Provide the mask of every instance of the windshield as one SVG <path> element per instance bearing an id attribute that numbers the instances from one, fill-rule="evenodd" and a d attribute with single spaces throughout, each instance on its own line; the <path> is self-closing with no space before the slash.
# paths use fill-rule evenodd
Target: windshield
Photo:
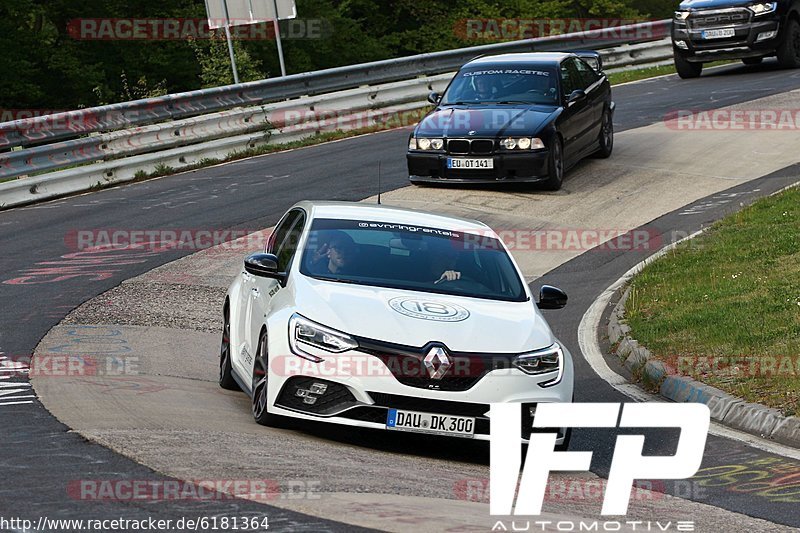
<path id="1" fill-rule="evenodd" d="M 516 103 L 556 105 L 558 101 L 557 78 L 555 70 L 549 67 L 529 66 L 524 68 L 487 68 L 463 70 L 458 73 L 442 98 L 442 105 L 481 103 Z"/>
<path id="2" fill-rule="evenodd" d="M 352 220 L 318 219 L 313 222 L 302 256 L 300 273 L 314 278 L 339 282 L 508 301 L 526 301 L 527 297 L 524 287 L 508 254 L 496 238 L 426 227 Z"/>

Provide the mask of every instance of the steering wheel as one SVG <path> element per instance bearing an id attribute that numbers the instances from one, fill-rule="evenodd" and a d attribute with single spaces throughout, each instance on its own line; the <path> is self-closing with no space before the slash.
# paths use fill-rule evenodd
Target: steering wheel
<path id="1" fill-rule="evenodd" d="M 462 276 L 461 278 L 450 281 L 444 280 L 436 286 L 442 286 L 465 292 L 469 292 L 482 293 L 490 290 L 483 284 L 470 278 Z"/>

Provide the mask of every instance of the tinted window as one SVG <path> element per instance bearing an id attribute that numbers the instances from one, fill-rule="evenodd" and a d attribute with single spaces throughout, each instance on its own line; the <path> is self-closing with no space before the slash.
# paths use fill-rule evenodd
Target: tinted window
<path id="1" fill-rule="evenodd" d="M 306 245 L 302 253 L 301 273 L 314 278 L 340 282 L 509 301 L 523 301 L 527 299 L 523 284 L 508 254 L 497 239 L 434 228 L 338 219 L 318 219 L 313 222 Z"/>
<path id="2" fill-rule="evenodd" d="M 533 65 L 506 65 L 497 67 L 485 66 L 462 69 L 456 76 L 442 98 L 442 105 L 460 103 L 500 103 L 504 102 L 554 105 L 557 101 L 556 72 L 551 66 Z"/>
<path id="3" fill-rule="evenodd" d="M 574 62 L 575 66 L 581 77 L 582 83 L 582 88 L 586 89 L 587 88 L 598 80 L 600 77 L 586 62 L 580 59 L 576 59 Z"/>
<path id="4" fill-rule="evenodd" d="M 563 96 L 569 96 L 574 90 L 583 89 L 583 81 L 580 76 L 573 63 L 573 59 L 569 58 L 562 62 L 560 70 Z"/>
<path id="5" fill-rule="evenodd" d="M 297 210 L 291 212 L 281 223 L 275 232 L 275 240 L 273 241 L 271 251 L 278 257 L 278 266 L 279 270 L 284 272 L 288 271 L 290 267 L 297 250 L 299 241 L 302 233 L 305 217 L 302 211 Z"/>
<path id="6" fill-rule="evenodd" d="M 301 212 L 297 210 L 292 210 L 281 219 L 273 232 L 270 236 L 268 243 L 267 251 L 274 254 L 279 246 L 284 240 L 288 232 L 295 223 L 297 219 L 301 214 Z"/>

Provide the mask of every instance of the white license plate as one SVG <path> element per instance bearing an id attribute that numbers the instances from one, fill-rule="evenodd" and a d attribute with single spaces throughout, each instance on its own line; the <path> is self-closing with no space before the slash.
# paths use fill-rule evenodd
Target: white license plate
<path id="1" fill-rule="evenodd" d="M 389 409 L 386 424 L 387 429 L 403 431 L 472 438 L 474 434 L 475 419 L 471 417 L 466 417 L 407 411 L 395 409 Z"/>
<path id="2" fill-rule="evenodd" d="M 701 37 L 704 39 L 713 39 L 733 37 L 735 34 L 734 28 L 722 28 L 724 29 L 707 30 L 701 31 Z"/>
<path id="3" fill-rule="evenodd" d="M 450 169 L 493 169 L 493 159 L 489 158 L 447 158 L 447 167 Z"/>

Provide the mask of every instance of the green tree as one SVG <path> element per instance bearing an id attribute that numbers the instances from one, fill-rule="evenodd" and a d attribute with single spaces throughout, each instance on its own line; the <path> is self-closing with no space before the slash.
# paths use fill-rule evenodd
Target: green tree
<path id="1" fill-rule="evenodd" d="M 205 7 L 201 0 L 7 0 L 0 5 L 0 67 L 6 75 L 0 77 L 0 108 L 72 109 L 144 96 L 176 92 L 233 83 L 225 40 L 221 39 L 188 41 L 85 40 L 76 38 L 69 30 L 77 20 L 91 18 L 134 18 L 145 19 L 172 18 L 204 19 Z M 290 74 L 492 42 L 499 39 L 480 40 L 467 36 L 463 30 L 466 19 L 513 18 L 531 19 L 605 17 L 611 18 L 668 17 L 679 1 L 638 0 L 572 0 L 425 0 L 297 0 L 298 20 L 280 22 L 284 31 L 313 21 L 306 27 L 313 30 L 315 21 L 322 21 L 326 30 L 321 34 L 283 40 L 287 69 Z M 280 74 L 275 39 L 234 41 L 241 79 L 247 81 Z"/>
<path id="2" fill-rule="evenodd" d="M 202 88 L 215 87 L 234 83 L 233 74 L 227 41 L 224 35 L 218 32 L 213 32 L 212 38 L 207 41 L 200 41 L 192 40 L 188 41 L 189 45 L 193 50 L 200 67 L 200 78 Z M 240 82 L 255 81 L 266 77 L 262 72 L 259 60 L 252 57 L 244 46 L 239 42 L 234 42 L 234 56 L 236 61 Z"/>

